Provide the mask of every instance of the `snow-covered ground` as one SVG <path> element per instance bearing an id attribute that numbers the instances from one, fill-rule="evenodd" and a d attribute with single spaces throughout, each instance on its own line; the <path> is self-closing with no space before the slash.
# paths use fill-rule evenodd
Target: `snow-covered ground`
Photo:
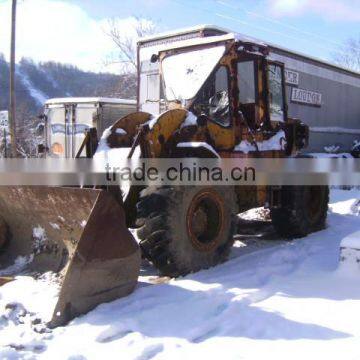
<path id="1" fill-rule="evenodd" d="M 360 228 L 360 190 L 332 190 L 327 229 L 300 240 L 292 242 L 254 238 L 244 243 L 236 242 L 230 261 L 218 267 L 176 280 L 154 281 L 150 267 L 145 267 L 137 290 L 129 297 L 101 305 L 92 312 L 73 321 L 66 327 L 50 331 L 43 325 L 56 299 L 57 288 L 49 285 L 49 278 L 44 278 L 36 281 L 28 277 L 18 277 L 16 281 L 0 287 L 0 358 L 96 359 L 100 358 L 143 359 L 285 359 L 360 359 L 360 272 L 339 268 L 339 246 L 342 239 Z"/>

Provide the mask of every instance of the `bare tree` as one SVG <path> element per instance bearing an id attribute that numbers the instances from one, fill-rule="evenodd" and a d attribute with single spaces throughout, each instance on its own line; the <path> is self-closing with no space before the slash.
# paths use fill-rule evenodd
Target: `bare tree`
<path id="1" fill-rule="evenodd" d="M 113 19 L 109 20 L 107 30 L 105 30 L 106 33 L 111 39 L 118 49 L 118 54 L 110 56 L 106 61 L 106 65 L 114 64 L 118 64 L 122 65 L 122 73 L 127 74 L 136 73 L 137 69 L 137 41 L 138 39 L 155 33 L 157 27 L 155 23 L 151 20 L 134 17 L 134 21 L 131 29 L 128 29 L 125 34 L 122 24 L 119 19 Z"/>
<path id="2" fill-rule="evenodd" d="M 25 157 L 36 157 L 38 144 L 43 143 L 43 133 L 40 133 L 38 126 L 42 121 L 36 116 L 30 115 L 32 112 L 27 103 L 18 102 L 17 106 L 16 120 L 17 124 L 17 152 L 20 156 Z"/>
<path id="3" fill-rule="evenodd" d="M 360 71 L 360 33 L 358 38 L 350 38 L 333 54 L 333 58 L 336 63 L 343 66 L 356 71 Z"/>

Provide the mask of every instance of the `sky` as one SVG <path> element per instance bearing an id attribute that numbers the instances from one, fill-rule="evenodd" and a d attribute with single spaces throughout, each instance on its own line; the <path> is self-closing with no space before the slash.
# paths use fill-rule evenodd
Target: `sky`
<path id="1" fill-rule="evenodd" d="M 177 29 L 202 24 L 213 24 L 300 52 L 327 60 L 331 60 L 332 53 L 337 50 L 346 39 L 360 36 L 360 0 L 184 0 L 63 0 L 18 0 L 17 37 L 17 61 L 22 57 L 29 57 L 37 61 L 46 61 L 51 60 L 76 65 L 84 70 L 120 72 L 119 66 L 106 66 L 106 59 L 116 53 L 116 47 L 105 33 L 110 19 L 116 19 L 121 32 L 131 37 L 136 37 L 133 30 L 134 16 L 152 21 L 159 32 Z M 11 0 L 0 0 L 0 50 L 8 59 L 10 44 L 10 30 Z"/>

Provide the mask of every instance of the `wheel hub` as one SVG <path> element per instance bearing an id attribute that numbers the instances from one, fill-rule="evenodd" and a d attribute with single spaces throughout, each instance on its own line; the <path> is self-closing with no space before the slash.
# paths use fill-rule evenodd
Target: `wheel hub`
<path id="1" fill-rule="evenodd" d="M 187 217 L 187 225 L 188 233 L 194 246 L 201 251 L 211 251 L 218 245 L 219 237 L 223 224 L 223 206 L 221 201 L 216 192 L 209 192 L 198 193 L 193 199 L 188 210 Z"/>

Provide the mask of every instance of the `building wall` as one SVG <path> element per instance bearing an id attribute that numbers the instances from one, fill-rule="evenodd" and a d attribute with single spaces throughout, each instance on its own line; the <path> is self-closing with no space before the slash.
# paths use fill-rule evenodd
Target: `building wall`
<path id="1" fill-rule="evenodd" d="M 324 147 L 334 145 L 339 146 L 339 151 L 346 152 L 350 150 L 354 140 L 360 140 L 360 75 L 353 74 L 344 70 L 318 63 L 309 59 L 302 59 L 294 55 L 284 53 L 272 48 L 271 58 L 285 63 L 286 69 L 291 70 L 297 73 L 298 84 L 287 84 L 287 99 L 289 107 L 289 117 L 298 118 L 310 126 L 310 142 L 308 151 L 324 152 Z M 321 99 L 320 103 L 303 103 L 293 100 L 292 95 L 295 89 L 302 89 L 315 93 L 315 99 L 321 93 Z"/>

